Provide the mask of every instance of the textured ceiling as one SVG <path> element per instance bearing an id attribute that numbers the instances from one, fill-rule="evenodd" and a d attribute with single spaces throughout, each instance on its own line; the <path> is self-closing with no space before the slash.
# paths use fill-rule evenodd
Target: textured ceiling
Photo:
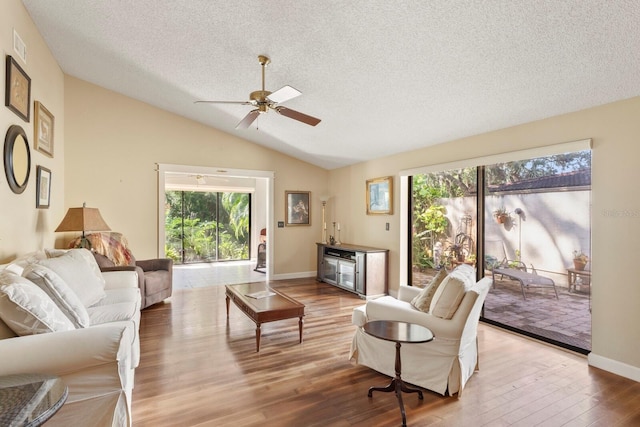
<path id="1" fill-rule="evenodd" d="M 65 73 L 115 91 L 317 165 L 330 169 L 640 95 L 640 2 L 615 0 L 393 1 L 315 1 L 110 0 L 22 0 Z M 304 94 L 283 105 L 322 119 L 318 126 L 311 127 L 272 112 L 261 116 L 251 129 L 234 130 L 251 106 L 194 104 L 195 100 L 208 99 L 242 101 L 261 86 L 259 53 L 272 57 L 266 73 L 266 89 L 273 91 L 288 83 Z"/>

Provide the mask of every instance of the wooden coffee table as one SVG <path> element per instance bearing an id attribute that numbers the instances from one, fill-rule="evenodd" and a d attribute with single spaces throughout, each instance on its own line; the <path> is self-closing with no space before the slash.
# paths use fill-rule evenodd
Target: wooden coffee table
<path id="1" fill-rule="evenodd" d="M 265 283 L 251 283 L 247 284 L 226 285 L 226 299 L 227 321 L 229 317 L 230 300 L 253 321 L 256 323 L 256 351 L 259 353 L 261 332 L 261 324 L 263 323 L 299 317 L 299 342 L 302 342 L 303 329 L 304 305 L 281 292 L 270 288 Z M 270 293 L 273 295 L 262 297 L 254 298 L 247 295 L 260 295 L 260 293 Z"/>

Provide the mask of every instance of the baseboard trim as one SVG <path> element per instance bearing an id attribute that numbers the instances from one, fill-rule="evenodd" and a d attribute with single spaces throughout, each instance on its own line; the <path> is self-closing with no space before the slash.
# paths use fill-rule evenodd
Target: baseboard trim
<path id="1" fill-rule="evenodd" d="M 591 352 L 588 356 L 588 361 L 589 365 L 635 381 L 640 382 L 640 368 L 598 355 Z"/>
<path id="2" fill-rule="evenodd" d="M 281 280 L 296 279 L 303 278 L 316 277 L 318 272 L 314 271 L 309 271 L 307 272 L 299 272 L 293 273 L 277 274 L 272 276 L 272 280 Z"/>

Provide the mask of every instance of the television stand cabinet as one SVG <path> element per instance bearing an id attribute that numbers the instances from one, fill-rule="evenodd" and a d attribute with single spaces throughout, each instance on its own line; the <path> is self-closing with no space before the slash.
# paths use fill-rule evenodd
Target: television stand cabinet
<path id="1" fill-rule="evenodd" d="M 388 250 L 343 243 L 339 245 L 333 245 L 326 243 L 317 243 L 317 280 L 327 283 L 357 294 L 363 298 L 368 298 L 388 294 Z"/>

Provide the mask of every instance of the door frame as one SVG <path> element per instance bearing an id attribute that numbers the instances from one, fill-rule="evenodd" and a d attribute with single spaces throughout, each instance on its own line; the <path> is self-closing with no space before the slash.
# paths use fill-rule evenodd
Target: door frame
<path id="1" fill-rule="evenodd" d="M 157 163 L 158 192 L 157 197 L 157 257 L 165 257 L 165 211 L 164 201 L 165 199 L 165 175 L 169 173 L 200 174 L 210 176 L 244 178 L 251 178 L 256 179 L 256 184 L 264 185 L 266 188 L 266 226 L 267 230 L 266 275 L 266 281 L 270 280 L 273 274 L 273 257 L 269 249 L 274 247 L 271 225 L 274 217 L 274 184 L 275 172 L 269 171 L 223 168 L 225 167 L 200 166 L 167 164 L 163 164 Z M 256 222 L 252 220 L 252 227 L 255 227 Z"/>

